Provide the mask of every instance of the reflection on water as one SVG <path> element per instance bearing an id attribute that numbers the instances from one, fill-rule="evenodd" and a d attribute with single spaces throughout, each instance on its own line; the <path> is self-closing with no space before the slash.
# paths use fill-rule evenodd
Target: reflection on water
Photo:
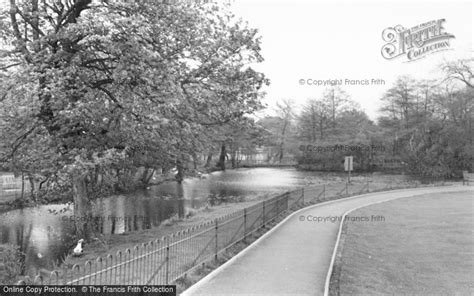
<path id="1" fill-rule="evenodd" d="M 294 169 L 261 168 L 232 170 L 212 173 L 201 179 L 197 178 L 187 179 L 180 185 L 175 182 L 164 183 L 158 186 L 153 186 L 148 190 L 128 195 L 119 195 L 97 200 L 93 203 L 92 217 L 86 217 L 93 221 L 93 226 L 97 232 L 107 235 L 147 229 L 158 224 L 174 215 L 184 216 L 189 209 L 202 207 L 207 204 L 212 205 L 222 202 L 236 202 L 258 198 L 264 194 L 278 192 L 292 188 L 306 185 L 309 176 L 314 180 L 323 180 L 325 176 L 321 173 L 301 172 Z M 0 243 L 10 243 L 20 246 L 21 250 L 27 254 L 25 262 L 28 269 L 37 268 L 53 269 L 53 261 L 58 260 L 70 251 L 74 244 L 74 219 L 82 219 L 73 215 L 73 204 L 61 204 L 57 205 L 47 205 L 10 211 L 6 213 L 0 214 Z"/>

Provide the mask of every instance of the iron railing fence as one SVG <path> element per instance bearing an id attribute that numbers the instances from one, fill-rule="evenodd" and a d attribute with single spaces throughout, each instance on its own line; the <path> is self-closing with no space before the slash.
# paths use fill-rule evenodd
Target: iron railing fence
<path id="1" fill-rule="evenodd" d="M 39 274 L 32 279 L 27 277 L 17 284 L 107 285 L 122 284 L 136 285 L 143 284 L 171 284 L 207 262 L 217 259 L 219 255 L 230 247 L 245 240 L 260 229 L 274 226 L 276 221 L 286 216 L 293 211 L 308 205 L 364 193 L 394 189 L 415 187 L 419 186 L 418 182 L 379 183 L 369 180 L 349 183 L 345 182 L 311 186 L 287 192 L 257 203 L 251 206 L 165 237 L 148 242 L 116 253 L 85 262 L 83 266 L 77 264 L 70 268 L 65 267 L 47 274 Z"/>

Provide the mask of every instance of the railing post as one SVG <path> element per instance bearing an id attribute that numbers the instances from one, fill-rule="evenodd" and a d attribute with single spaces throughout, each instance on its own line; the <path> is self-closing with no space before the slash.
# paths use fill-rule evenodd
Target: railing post
<path id="1" fill-rule="evenodd" d="M 369 187 L 369 180 L 367 180 L 367 192 L 370 192 Z"/>
<path id="2" fill-rule="evenodd" d="M 244 208 L 244 242 L 246 241 L 247 231 L 247 210 L 248 209 Z"/>
<path id="3" fill-rule="evenodd" d="M 166 273 L 165 271 L 166 277 L 166 283 L 168 286 L 169 282 L 169 257 L 170 245 L 170 241 L 169 237 L 165 237 L 167 243 L 166 252 L 166 259 L 165 257 L 166 263 Z"/>
<path id="4" fill-rule="evenodd" d="M 283 199 L 281 198 L 285 196 L 279 196 L 278 198 L 278 195 L 275 199 L 275 204 L 274 208 L 275 210 L 275 214 L 274 216 L 275 217 L 270 217 L 270 221 L 273 218 L 273 219 L 277 217 L 281 213 L 280 204 L 282 200 Z"/>
<path id="5" fill-rule="evenodd" d="M 67 273 L 66 264 L 63 264 L 63 271 L 61 276 L 62 278 L 62 285 L 65 285 L 67 282 Z M 95 282 L 94 283 L 95 285 Z"/>
<path id="6" fill-rule="evenodd" d="M 262 206 L 262 226 L 264 229 L 265 225 L 265 201 L 263 201 Z"/>
<path id="7" fill-rule="evenodd" d="M 218 222 L 216 218 L 215 220 L 215 259 L 217 262 L 218 254 Z"/>
<path id="8" fill-rule="evenodd" d="M 305 189 L 303 186 L 302 191 L 302 201 L 303 207 L 305 203 L 304 199 L 305 195 Z"/>
<path id="9" fill-rule="evenodd" d="M 326 198 L 326 186 L 327 185 L 323 184 L 323 200 L 327 199 Z"/>
<path id="10" fill-rule="evenodd" d="M 288 213 L 289 209 L 289 204 L 290 194 L 289 191 L 286 195 L 286 213 Z"/>

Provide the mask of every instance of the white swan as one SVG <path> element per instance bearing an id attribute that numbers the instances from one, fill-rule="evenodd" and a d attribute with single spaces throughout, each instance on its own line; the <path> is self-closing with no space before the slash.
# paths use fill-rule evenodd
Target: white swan
<path id="1" fill-rule="evenodd" d="M 81 238 L 78 242 L 77 246 L 73 249 L 73 254 L 74 256 L 78 256 L 82 255 L 83 251 L 82 243 L 85 241 L 82 239 Z"/>

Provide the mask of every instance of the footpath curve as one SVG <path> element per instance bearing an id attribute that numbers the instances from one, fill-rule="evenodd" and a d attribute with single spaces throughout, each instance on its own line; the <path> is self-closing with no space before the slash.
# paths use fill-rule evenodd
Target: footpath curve
<path id="1" fill-rule="evenodd" d="M 181 295 L 185 296 L 204 295 L 323 295 L 328 274 L 332 266 L 332 258 L 338 237 L 340 221 L 330 222 L 316 222 L 315 219 L 329 217 L 340 217 L 354 209 L 396 199 L 433 193 L 473 191 L 472 187 L 457 186 L 417 188 L 371 193 L 322 203 L 304 208 L 293 213 L 248 247 L 185 291 Z"/>

